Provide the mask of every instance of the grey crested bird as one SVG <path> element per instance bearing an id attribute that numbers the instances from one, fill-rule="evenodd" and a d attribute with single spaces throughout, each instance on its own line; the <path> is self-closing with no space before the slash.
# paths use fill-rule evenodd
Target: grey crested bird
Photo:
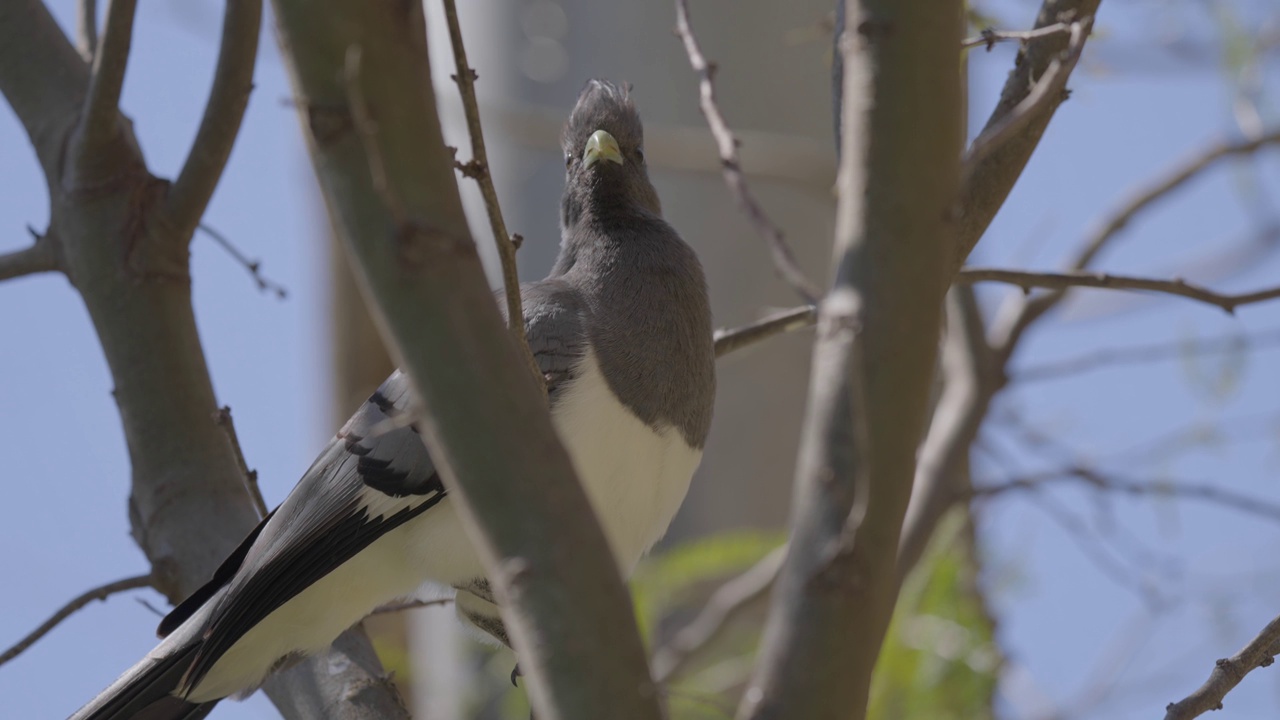
<path id="1" fill-rule="evenodd" d="M 547 279 L 520 286 L 528 341 L 547 384 L 551 417 L 603 528 L 622 574 L 629 576 L 642 556 L 665 532 L 685 496 L 708 434 L 716 385 L 711 319 L 704 273 L 694 252 L 662 218 L 659 200 L 646 172 L 641 121 L 627 87 L 592 79 L 582 91 L 562 134 L 566 171 L 560 253 Z M 161 644 L 72 717 L 76 720 L 172 720 L 204 717 L 221 698 L 253 692 L 270 673 L 297 658 L 325 649 L 340 633 L 383 604 L 410 595 L 427 582 L 456 588 L 456 611 L 464 624 L 510 646 L 481 562 L 417 429 L 400 419 L 410 408 L 408 379 L 397 371 L 373 394 L 338 433 L 283 502 L 228 557 L 209 582 L 176 607 L 160 624 Z"/>

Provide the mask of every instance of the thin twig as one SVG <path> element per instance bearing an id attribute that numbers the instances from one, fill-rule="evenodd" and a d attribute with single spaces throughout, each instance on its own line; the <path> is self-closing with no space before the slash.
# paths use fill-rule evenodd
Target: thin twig
<path id="1" fill-rule="evenodd" d="M 1233 657 L 1218 659 L 1212 672 L 1204 684 L 1181 701 L 1169 704 L 1166 708 L 1165 720 L 1191 720 L 1209 711 L 1222 709 L 1225 696 L 1241 682 L 1248 673 L 1258 668 L 1272 666 L 1275 656 L 1280 650 L 1280 617 L 1276 617 L 1269 622 L 1258 635 Z"/>
<path id="2" fill-rule="evenodd" d="M 77 7 L 77 50 L 87 63 L 92 63 L 98 46 L 97 19 L 97 0 L 79 0 Z"/>
<path id="3" fill-rule="evenodd" d="M 472 158 L 463 174 L 474 179 L 480 188 L 501 262 L 507 310 L 508 328 L 514 338 L 526 364 L 545 393 L 545 384 L 542 373 L 527 342 L 516 258 L 517 239 L 508 233 L 492 178 L 484 140 L 474 83 L 478 76 L 468 63 L 456 7 L 455 0 L 444 0 L 444 8 L 454 55 L 456 73 L 453 77 L 459 88 L 471 142 Z"/>
<path id="4" fill-rule="evenodd" d="M 1043 273 L 984 268 L 968 268 L 961 271 L 957 278 L 958 282 L 974 283 L 981 282 L 999 282 L 1015 285 L 1028 292 L 1031 288 L 1060 289 L 1079 287 L 1147 291 L 1179 296 L 1216 306 L 1232 315 L 1239 306 L 1259 303 L 1280 298 L 1280 287 L 1239 294 L 1224 294 L 1178 279 L 1166 280 L 1086 272 Z"/>
<path id="5" fill-rule="evenodd" d="M 1251 335 L 1225 335 L 1194 342 L 1169 342 L 1122 348 L 1110 348 L 1064 360 L 1026 367 L 1012 373 L 1011 382 L 1030 382 L 1062 379 L 1102 368 L 1133 364 L 1144 364 L 1189 355 L 1199 355 L 1231 352 L 1235 350 L 1257 350 L 1280 346 L 1280 327 Z"/>
<path id="6" fill-rule="evenodd" d="M 0 281 L 32 274 L 55 271 L 59 269 L 57 250 L 54 240 L 46 235 L 40 235 L 34 228 L 28 227 L 28 231 L 34 239 L 34 243 L 23 249 L 0 255 Z"/>
<path id="7" fill-rule="evenodd" d="M 771 552 L 746 571 L 721 585 L 712 595 L 696 617 L 672 636 L 669 641 L 655 650 L 651 664 L 655 681 L 665 683 L 680 673 L 697 651 L 716 639 L 729 621 L 758 599 L 764 596 L 772 586 L 786 556 L 786 546 L 782 545 Z"/>
<path id="8" fill-rule="evenodd" d="M 81 119 L 81 131 L 84 143 L 90 147 L 99 145 L 115 131 L 119 111 L 118 107 L 128 61 L 137 0 L 111 0 L 109 4 L 100 45 L 94 56 L 89 86 L 85 99 Z"/>
<path id="9" fill-rule="evenodd" d="M 246 487 L 258 512 L 258 517 L 262 518 L 267 515 L 268 509 L 260 489 L 257 471 L 249 468 L 239 442 L 229 406 L 222 406 L 214 415 L 215 422 L 224 430 L 231 445 L 236 461 L 244 479 Z"/>
<path id="10" fill-rule="evenodd" d="M 1198 500 L 1274 521 L 1280 522 L 1280 505 L 1209 484 L 1168 480 L 1143 481 L 1119 477 L 1113 474 L 1084 467 L 1069 467 L 1055 472 L 1029 476 L 987 485 L 971 490 L 971 498 L 990 497 L 1013 491 L 1038 490 L 1051 483 L 1068 482 L 1082 482 L 1098 490 L 1114 492 L 1138 497 L 1159 496 Z"/>
<path id="11" fill-rule="evenodd" d="M 816 322 L 817 312 L 815 306 L 802 306 L 771 314 L 755 322 L 740 327 L 719 329 L 714 332 L 715 353 L 718 358 L 773 336 L 813 326 Z"/>
<path id="12" fill-rule="evenodd" d="M 1094 19 L 1090 17 L 1070 24 L 1070 40 L 1063 54 L 1052 62 L 1030 92 L 1014 109 L 999 122 L 986 128 L 972 143 L 966 155 L 962 172 L 967 181 L 975 168 L 1009 138 L 1019 134 L 1037 114 L 1060 96 L 1065 90 L 1067 82 L 1082 53 Z"/>
<path id="13" fill-rule="evenodd" d="M 97 600 L 105 600 L 110 596 L 122 592 L 151 586 L 151 575 L 141 575 L 120 580 L 94 588 L 78 596 L 66 604 L 38 627 L 0 655 L 0 666 L 18 656 L 47 634 L 68 617 L 91 602 Z"/>
<path id="14" fill-rule="evenodd" d="M 961 48 L 970 48 L 985 45 L 989 52 L 997 43 L 1007 41 L 1017 41 L 1023 44 L 1042 37 L 1062 33 L 1069 33 L 1072 29 L 1071 24 L 1061 22 L 1027 31 L 998 31 L 992 28 L 986 28 L 977 36 L 965 39 L 961 44 Z"/>
<path id="15" fill-rule="evenodd" d="M 807 304 L 814 305 L 819 293 L 800 268 L 781 230 L 772 222 L 750 190 L 740 165 L 737 149 L 738 142 L 719 109 L 715 96 L 714 77 L 717 66 L 705 59 L 690 25 L 687 0 L 675 0 L 677 23 L 675 32 L 682 40 L 692 68 L 699 75 L 700 107 L 716 143 L 722 166 L 722 172 L 727 186 L 754 227 L 768 243 L 776 271 L 801 297 Z"/>
<path id="16" fill-rule="evenodd" d="M 389 603 L 379 607 L 372 612 L 371 615 L 379 615 L 392 613 L 421 608 L 447 605 L 455 601 L 453 598 L 439 598 L 441 599 L 423 600 L 417 599 L 406 601 Z"/>
<path id="17" fill-rule="evenodd" d="M 1139 189 L 1101 222 L 1085 239 L 1068 267 L 1074 272 L 1089 268 L 1102 251 L 1138 216 L 1174 191 L 1178 190 L 1223 159 L 1246 156 L 1273 145 L 1280 144 L 1280 128 L 1256 138 L 1231 142 L 1221 142 L 1199 151 Z M 1065 298 L 1067 288 L 1037 297 L 1012 299 L 1009 304 L 1001 308 L 992 330 L 993 344 L 1001 355 L 1010 358 L 1019 339 L 1027 329 Z"/>
<path id="18" fill-rule="evenodd" d="M 198 229 L 206 234 L 224 249 L 232 258 L 249 272 L 260 291 L 273 293 L 280 299 L 286 299 L 288 291 L 285 287 L 265 277 L 261 272 L 261 261 L 248 258 L 243 252 L 238 249 L 232 241 L 223 234 L 204 222 L 197 224 Z"/>
<path id="19" fill-rule="evenodd" d="M 262 0 L 228 0 L 225 5 L 221 42 L 214 78 L 200 125 L 182 169 L 170 189 L 166 201 L 167 220 L 176 228 L 178 238 L 188 239 L 196 228 L 221 177 L 239 131 L 253 85 L 253 75 L 257 57 L 262 13 Z"/>

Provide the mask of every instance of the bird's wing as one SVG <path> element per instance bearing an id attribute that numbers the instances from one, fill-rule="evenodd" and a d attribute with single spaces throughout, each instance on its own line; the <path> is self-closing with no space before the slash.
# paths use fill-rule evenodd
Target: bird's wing
<path id="1" fill-rule="evenodd" d="M 579 292 L 566 282 L 557 278 L 526 285 L 522 288 L 522 297 L 527 341 L 546 383 L 550 404 L 554 406 L 562 392 L 572 378 L 589 345 L 585 327 L 585 318 L 590 309 L 582 302 Z M 506 314 L 505 304 L 500 303 L 505 318 Z"/>
<path id="2" fill-rule="evenodd" d="M 409 380 L 398 370 L 373 394 L 342 429 L 285 500 L 225 562 L 208 585 L 172 613 L 161 627 L 162 632 L 178 626 L 207 600 L 219 595 L 203 631 L 203 642 L 185 678 L 186 687 L 193 688 L 236 641 L 276 609 L 345 562 L 386 533 L 438 504 L 447 494 L 416 427 L 409 420 Z"/>

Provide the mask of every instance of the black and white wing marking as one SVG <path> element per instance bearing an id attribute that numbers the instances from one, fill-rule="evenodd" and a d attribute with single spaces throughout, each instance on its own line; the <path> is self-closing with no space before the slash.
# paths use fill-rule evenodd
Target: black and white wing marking
<path id="1" fill-rule="evenodd" d="M 408 421 L 409 387 L 407 378 L 397 371 L 381 386 L 342 429 L 285 500 L 247 539 L 216 573 L 212 581 L 173 611 L 161 626 L 162 633 L 177 627 L 226 585 L 204 629 L 202 643 L 183 681 L 186 689 L 194 688 L 226 651 L 265 617 L 391 530 L 437 505 L 445 496 L 445 489 L 416 428 Z"/>
<path id="2" fill-rule="evenodd" d="M 583 317 L 587 310 L 577 290 L 560 279 L 550 279 L 524 286 L 523 297 L 527 340 L 547 387 L 549 402 L 553 408 L 567 384 L 572 380 L 587 349 L 587 340 L 584 328 Z"/>

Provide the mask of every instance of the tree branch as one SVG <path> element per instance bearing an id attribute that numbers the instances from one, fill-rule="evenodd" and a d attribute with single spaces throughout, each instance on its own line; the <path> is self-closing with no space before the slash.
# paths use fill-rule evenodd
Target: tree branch
<path id="1" fill-rule="evenodd" d="M 1251 335 L 1223 335 L 1192 342 L 1183 341 L 1157 343 L 1131 347 L 1109 348 L 1067 359 L 1030 366 L 1016 370 L 1012 375 L 1012 382 L 1035 382 L 1060 379 L 1107 367 L 1154 362 L 1187 355 L 1200 355 L 1265 349 L 1280 346 L 1280 327 Z"/>
<path id="2" fill-rule="evenodd" d="M 1071 23 L 1069 42 L 1061 57 L 1053 59 L 1027 95 L 1005 115 L 987 125 L 973 142 L 966 154 L 963 173 L 966 182 L 982 163 L 1013 137 L 1022 135 L 1036 117 L 1041 115 L 1051 106 L 1061 102 L 1065 95 L 1066 84 L 1083 51 L 1085 42 L 1092 29 L 1093 17 L 1087 17 L 1081 21 Z"/>
<path id="3" fill-rule="evenodd" d="M 545 390 L 545 381 L 526 339 L 516 255 L 517 246 L 515 238 L 508 232 L 492 178 L 484 140 L 474 82 L 477 76 L 474 70 L 469 66 L 454 0 L 444 0 L 444 7 L 455 63 L 456 73 L 453 77 L 459 88 L 471 142 L 472 158 L 468 164 L 459 165 L 465 175 L 474 178 L 481 190 L 494 239 L 501 263 L 507 311 L 507 324 L 528 369 L 535 379 L 537 385 Z"/>
<path id="4" fill-rule="evenodd" d="M 1060 22 L 1028 31 L 998 31 L 993 28 L 985 28 L 978 36 L 967 38 L 962 42 L 961 47 L 965 49 L 984 45 L 989 52 L 998 42 L 1017 41 L 1024 45 L 1029 41 L 1060 33 L 1071 33 L 1073 24 Z"/>
<path id="5" fill-rule="evenodd" d="M 1233 142 L 1222 142 L 1201 150 L 1137 190 L 1132 196 L 1106 218 L 1086 237 L 1069 266 L 1070 271 L 1081 271 L 1089 268 L 1102 251 L 1112 243 L 1135 218 L 1150 208 L 1159 200 L 1176 191 L 1223 159 L 1245 156 L 1280 143 L 1280 128 L 1252 139 Z M 992 344 L 1002 356 L 1011 357 L 1019 340 L 1026 330 L 1065 298 L 1066 288 L 1037 297 L 1012 299 L 1001 309 L 992 329 Z"/>
<path id="6" fill-rule="evenodd" d="M 252 259 L 246 256 L 231 240 L 208 224 L 202 222 L 198 224 L 197 229 L 202 231 L 212 239 L 249 273 L 260 291 L 273 293 L 277 298 L 282 300 L 287 297 L 288 292 L 285 287 L 266 277 L 261 271 L 261 261 Z"/>
<path id="7" fill-rule="evenodd" d="M 28 232 L 34 237 L 34 243 L 26 248 L 8 253 L 0 254 L 0 281 L 28 275 L 59 270 L 57 247 L 53 239 L 47 235 L 41 235 L 28 226 Z"/>
<path id="8" fill-rule="evenodd" d="M 257 510 L 259 518 L 265 517 L 269 511 L 260 489 L 257 471 L 249 468 L 238 440 L 231 412 L 230 406 L 223 406 L 214 415 L 215 422 L 221 427 L 226 434 L 231 445 L 234 456 L 244 478 L 246 488 Z"/>
<path id="9" fill-rule="evenodd" d="M 724 328 L 716 330 L 714 337 L 716 357 L 720 357 L 774 336 L 813 326 L 816 321 L 818 313 L 815 306 L 802 306 L 770 314 L 756 322 L 734 328 Z"/>
<path id="10" fill-rule="evenodd" d="M 960 3 L 906 3 L 887 0 L 849 2 L 839 51 L 843 61 L 842 157 L 838 179 L 834 288 L 820 306 L 810 390 L 797 466 L 789 553 L 775 588 L 757 669 L 743 697 L 738 717 L 753 720 L 788 718 L 858 720 L 865 716 L 871 676 L 896 598 L 898 541 L 910 494 L 917 448 L 925 426 L 953 234 L 951 209 L 958 191 L 961 127 L 958 47 L 962 28 Z"/>
<path id="11" fill-rule="evenodd" d="M 421 4 L 370 4 L 353 0 L 273 0 L 320 185 L 391 347 L 409 376 L 423 412 L 424 439 L 484 559 L 539 716 L 563 720 L 610 717 L 619 720 L 654 720 L 661 716 L 627 594 L 605 538 L 551 424 L 543 397 L 525 371 L 491 294 L 463 212 L 450 154 L 444 146 L 431 81 Z M 493 453 L 491 438 L 503 438 L 503 453 Z"/>
<path id="12" fill-rule="evenodd" d="M 929 428 L 920 449 L 910 504 L 906 514 L 898 555 L 899 585 L 924 555 L 939 521 L 951 507 L 963 499 L 970 484 L 969 450 L 978 435 L 992 400 L 1004 385 L 985 338 L 985 328 L 979 307 L 971 287 L 953 286 L 949 292 L 947 322 L 941 357 L 942 393 L 934 409 Z"/>
<path id="13" fill-rule="evenodd" d="M 119 103 L 130 52 L 133 27 L 137 0 L 110 0 L 104 25 L 101 44 L 94 56 L 88 87 L 80 120 L 80 131 L 81 141 L 87 148 L 98 148 L 118 130 Z"/>
<path id="14" fill-rule="evenodd" d="M 151 586 L 151 576 L 148 574 L 119 580 L 91 589 L 71 600 L 58 610 L 47 620 L 0 655 L 0 666 L 21 654 L 71 615 L 95 600 L 105 600 L 112 595 L 127 591 Z"/>
<path id="15" fill-rule="evenodd" d="M 718 67 L 705 59 L 690 25 L 687 0 L 676 0 L 676 34 L 682 40 L 692 68 L 699 75 L 700 109 L 716 142 L 722 165 L 722 171 L 726 184 L 750 222 L 768 244 L 775 269 L 781 278 L 787 282 L 807 304 L 815 304 L 819 294 L 815 286 L 800 268 L 781 230 L 772 222 L 750 190 L 740 166 L 737 150 L 738 141 L 724 119 L 715 98 L 714 75 Z"/>
<path id="16" fill-rule="evenodd" d="M 1017 135 L 1002 143 L 978 162 L 970 162 L 960 196 L 960 216 L 956 236 L 957 243 L 952 268 L 958 270 L 978 243 L 1020 176 L 1063 98 L 1061 93 L 1050 93 L 1045 103 L 1027 122 Z M 983 131 L 1000 126 L 1022 104 L 1055 61 L 1059 61 L 1069 44 L 1069 38 L 1062 33 L 1051 33 L 1029 41 L 1019 50 L 1019 58 L 1005 83 L 999 100 Z M 1034 25 L 1036 30 L 1065 22 L 1072 22 L 1095 16 L 1101 0 L 1043 0 Z"/>
<path id="17" fill-rule="evenodd" d="M 98 45 L 97 20 L 97 0 L 80 0 L 77 4 L 77 39 L 76 48 L 86 63 L 92 64 Z"/>
<path id="18" fill-rule="evenodd" d="M 1215 666 L 1208 679 L 1202 686 L 1185 698 L 1167 706 L 1165 720 L 1191 720 L 1209 711 L 1222 709 L 1225 696 L 1241 682 L 1247 674 L 1255 669 L 1273 665 L 1275 654 L 1280 653 L 1280 617 L 1276 617 L 1264 627 L 1262 631 L 1234 656 L 1217 660 Z"/>
<path id="19" fill-rule="evenodd" d="M 721 585 L 711 596 L 695 618 L 672 635 L 670 639 L 654 651 L 652 665 L 654 678 L 659 683 L 666 683 L 679 674 L 699 650 L 707 646 L 720 636 L 727 623 L 767 594 L 774 584 L 786 555 L 787 546 L 783 545 L 771 552 L 746 571 Z"/>
<path id="20" fill-rule="evenodd" d="M 166 218 L 173 226 L 176 237 L 189 241 L 201 220 L 224 169 L 238 134 L 253 86 L 253 76 L 257 57 L 262 15 L 262 0 L 226 0 L 220 48 L 213 81 L 200 125 L 185 162 L 166 199 Z M 112 0 L 112 7 L 120 0 Z"/>
<path id="21" fill-rule="evenodd" d="M 1269 520 L 1280 522 L 1280 505 L 1209 484 L 1184 482 L 1169 480 L 1141 481 L 1121 478 L 1111 474 L 1085 467 L 1069 467 L 1058 471 L 1009 480 L 971 489 L 968 495 L 973 498 L 991 497 L 1015 491 L 1038 490 L 1051 483 L 1076 481 L 1084 483 L 1098 490 L 1121 493 L 1137 497 L 1160 496 L 1198 500 Z"/>
<path id="22" fill-rule="evenodd" d="M 35 149 L 46 176 L 55 179 L 60 171 L 59 164 L 67 131 L 76 121 L 88 83 L 88 68 L 41 0 L 12 0 L 0 4 L 0 90 L 23 126 Z"/>
<path id="23" fill-rule="evenodd" d="M 1269 301 L 1280 297 L 1280 286 L 1247 293 L 1233 294 L 1219 293 L 1177 278 L 1170 280 L 1161 280 L 1103 273 L 1075 272 L 1062 273 L 1042 272 L 1030 272 L 983 268 L 966 268 L 960 272 L 957 281 L 965 283 L 998 282 L 1016 285 L 1028 293 L 1033 287 L 1060 290 L 1077 287 L 1087 287 L 1126 290 L 1149 291 L 1183 297 L 1218 307 L 1231 315 L 1240 306 Z"/>

